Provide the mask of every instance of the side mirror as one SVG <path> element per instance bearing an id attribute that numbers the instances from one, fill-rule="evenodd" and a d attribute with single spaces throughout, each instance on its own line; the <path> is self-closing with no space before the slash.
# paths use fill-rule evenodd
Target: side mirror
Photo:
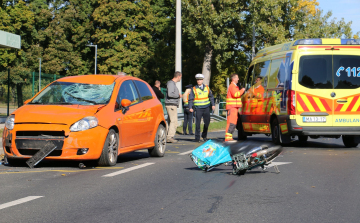
<path id="1" fill-rule="evenodd" d="M 131 105 L 131 101 L 127 99 L 123 99 L 121 102 L 121 106 L 124 107 L 129 107 Z"/>
<path id="2" fill-rule="evenodd" d="M 25 101 L 24 104 L 24 105 L 28 104 L 31 100 L 32 99 L 29 99 Z"/>
<path id="3" fill-rule="evenodd" d="M 129 106 L 131 105 L 131 101 L 127 99 L 123 99 L 121 102 L 121 107 L 123 115 L 124 114 L 129 110 Z"/>

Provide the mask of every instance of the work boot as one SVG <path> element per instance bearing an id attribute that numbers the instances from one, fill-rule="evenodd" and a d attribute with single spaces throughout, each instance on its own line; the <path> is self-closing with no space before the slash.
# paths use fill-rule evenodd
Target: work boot
<path id="1" fill-rule="evenodd" d="M 168 138 L 167 141 L 167 143 L 175 143 L 179 141 L 177 140 L 176 140 L 173 138 Z"/>

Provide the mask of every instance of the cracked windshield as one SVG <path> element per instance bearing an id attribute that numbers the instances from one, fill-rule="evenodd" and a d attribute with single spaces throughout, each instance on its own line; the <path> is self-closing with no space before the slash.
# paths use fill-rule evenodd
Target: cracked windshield
<path id="1" fill-rule="evenodd" d="M 81 83 L 61 82 L 55 82 L 49 86 L 30 102 L 30 104 L 70 104 L 85 105 L 106 104 L 109 102 L 115 83 L 108 85 L 85 84 Z"/>

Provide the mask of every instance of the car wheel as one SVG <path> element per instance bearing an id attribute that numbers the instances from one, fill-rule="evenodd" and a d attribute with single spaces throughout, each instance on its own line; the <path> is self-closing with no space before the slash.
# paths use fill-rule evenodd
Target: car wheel
<path id="1" fill-rule="evenodd" d="M 353 147 L 357 147 L 358 143 L 355 142 L 355 136 L 349 136 L 343 135 L 342 138 L 343 142 L 345 146 L 345 147 L 349 148 Z"/>
<path id="2" fill-rule="evenodd" d="M 280 139 L 281 135 L 280 134 L 280 128 L 278 122 L 279 121 L 275 118 L 272 122 L 271 128 L 272 140 L 274 144 L 279 145 L 281 144 Z"/>
<path id="3" fill-rule="evenodd" d="M 160 124 L 157 131 L 155 139 L 155 144 L 154 148 L 150 149 L 148 149 L 149 155 L 152 157 L 163 157 L 165 153 L 166 145 L 166 131 L 164 126 Z"/>
<path id="4" fill-rule="evenodd" d="M 99 160 L 98 161 L 98 165 L 103 166 L 112 166 L 116 165 L 117 161 L 118 153 L 119 142 L 119 138 L 118 133 L 115 132 L 115 130 L 111 129 L 110 130 L 105 141 L 103 148 L 102 153 Z"/>
<path id="5" fill-rule="evenodd" d="M 308 136 L 303 135 L 299 135 L 298 137 L 300 142 L 307 142 L 308 140 Z"/>

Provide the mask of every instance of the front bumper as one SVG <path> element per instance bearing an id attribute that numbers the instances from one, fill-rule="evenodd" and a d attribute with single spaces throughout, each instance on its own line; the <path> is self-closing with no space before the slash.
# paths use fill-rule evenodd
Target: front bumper
<path id="1" fill-rule="evenodd" d="M 4 129 L 3 136 L 3 147 L 5 155 L 9 158 L 31 158 L 48 140 L 52 140 L 57 147 L 50 155 L 44 159 L 51 160 L 98 160 L 101 154 L 106 137 L 108 133 L 107 129 L 100 126 L 80 132 L 69 132 L 69 126 L 65 125 L 51 124 L 16 124 L 13 130 Z M 55 132 L 57 134 L 36 136 L 35 132 L 39 132 L 50 133 Z M 88 148 L 88 152 L 85 154 L 79 154 L 78 150 L 83 148 Z M 26 133 L 24 137 L 24 133 Z"/>

